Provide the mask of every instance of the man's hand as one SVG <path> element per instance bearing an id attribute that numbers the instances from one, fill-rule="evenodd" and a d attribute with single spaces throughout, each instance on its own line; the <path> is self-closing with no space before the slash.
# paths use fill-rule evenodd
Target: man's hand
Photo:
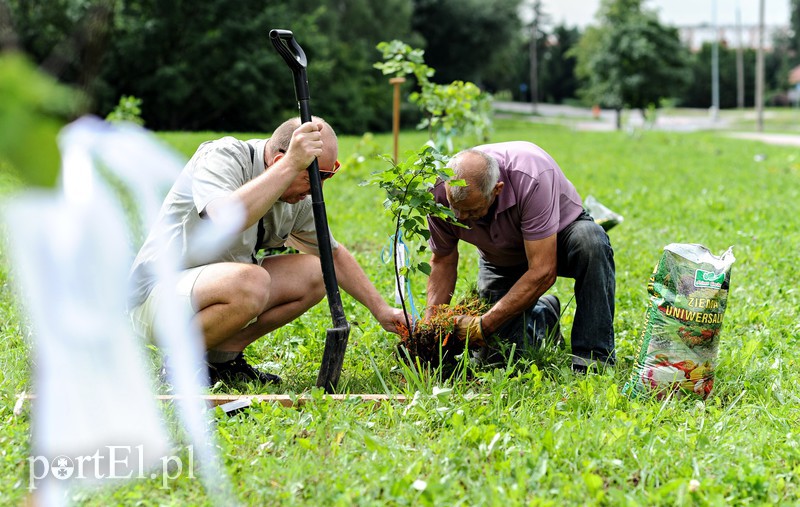
<path id="1" fill-rule="evenodd" d="M 461 341 L 468 341 L 468 345 L 471 347 L 481 347 L 485 345 L 485 343 L 481 321 L 481 317 L 465 316 L 457 316 L 454 332 L 455 336 Z"/>
<path id="2" fill-rule="evenodd" d="M 320 157 L 323 152 L 323 144 L 321 131 L 323 127 L 322 123 L 307 122 L 300 125 L 293 133 L 289 148 L 286 154 L 286 158 L 298 172 L 307 169 L 314 159 Z"/>
<path id="3" fill-rule="evenodd" d="M 387 305 L 387 308 L 380 315 L 376 315 L 376 317 L 379 321 L 381 325 L 386 331 L 399 334 L 399 327 L 407 328 L 406 313 L 401 309 L 394 308 Z M 413 324 L 413 317 L 409 316 L 408 321 Z"/>

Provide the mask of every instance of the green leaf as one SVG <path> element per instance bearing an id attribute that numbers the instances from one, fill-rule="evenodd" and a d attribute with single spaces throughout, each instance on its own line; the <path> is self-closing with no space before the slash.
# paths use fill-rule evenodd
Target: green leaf
<path id="1" fill-rule="evenodd" d="M 60 157 L 55 139 L 62 127 L 85 107 L 86 101 L 82 95 L 60 84 L 34 67 L 26 58 L 19 54 L 6 54 L 0 58 L 0 158 L 5 158 L 26 183 L 36 186 L 51 187 L 55 185 L 60 165 Z"/>

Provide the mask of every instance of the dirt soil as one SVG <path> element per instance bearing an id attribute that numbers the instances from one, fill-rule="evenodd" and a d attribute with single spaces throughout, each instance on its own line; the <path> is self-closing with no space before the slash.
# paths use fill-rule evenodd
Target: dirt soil
<path id="1" fill-rule="evenodd" d="M 454 305 L 442 305 L 434 308 L 431 317 L 418 322 L 410 334 L 404 326 L 400 331 L 400 341 L 398 345 L 398 354 L 402 360 L 414 362 L 418 360 L 435 368 L 442 365 L 455 363 L 458 355 L 464 352 L 465 344 L 453 335 L 456 317 L 462 315 L 477 316 L 482 315 L 489 307 L 474 297 Z"/>

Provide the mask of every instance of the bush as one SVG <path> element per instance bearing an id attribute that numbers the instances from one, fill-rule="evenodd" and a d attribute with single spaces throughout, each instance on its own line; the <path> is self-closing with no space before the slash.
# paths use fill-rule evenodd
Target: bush
<path id="1" fill-rule="evenodd" d="M 136 97 L 124 95 L 120 99 L 118 105 L 106 116 L 105 120 L 113 123 L 128 122 L 143 126 L 144 122 L 141 116 L 141 108 L 142 100 Z"/>

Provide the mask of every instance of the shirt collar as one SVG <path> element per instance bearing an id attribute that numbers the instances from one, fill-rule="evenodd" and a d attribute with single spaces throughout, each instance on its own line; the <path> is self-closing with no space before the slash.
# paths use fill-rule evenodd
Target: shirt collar
<path id="1" fill-rule="evenodd" d="M 516 197 L 514 192 L 509 183 L 506 172 L 501 166 L 498 181 L 502 181 L 504 185 L 500 193 L 497 197 L 497 206 L 495 212 L 495 216 L 503 212 L 516 205 Z"/>

